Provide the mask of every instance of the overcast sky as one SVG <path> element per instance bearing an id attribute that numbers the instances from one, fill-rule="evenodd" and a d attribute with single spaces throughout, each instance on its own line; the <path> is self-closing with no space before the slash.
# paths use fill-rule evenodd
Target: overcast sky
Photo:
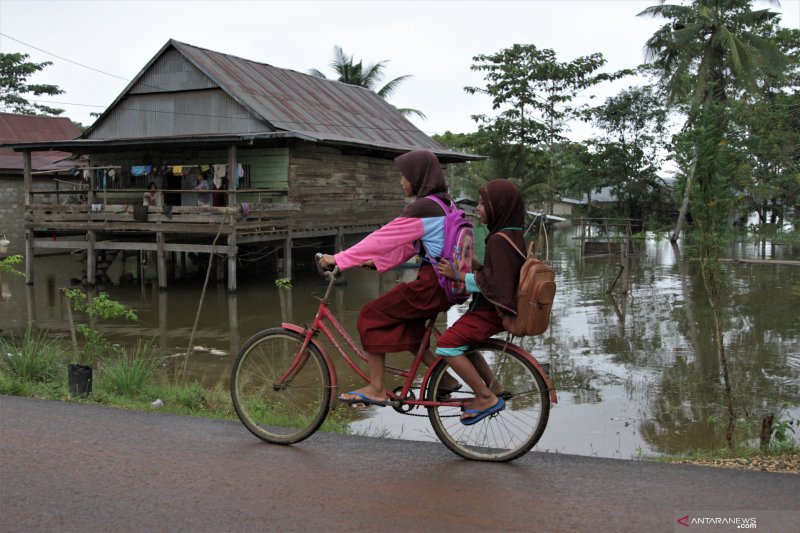
<path id="1" fill-rule="evenodd" d="M 475 55 L 495 53 L 516 43 L 533 44 L 540 48 L 552 48 L 561 62 L 600 51 L 608 61 L 606 71 L 635 67 L 643 61 L 643 43 L 664 21 L 635 16 L 645 8 L 658 2 L 653 0 L 408 1 L 176 1 L 140 1 L 0 0 L 0 51 L 28 53 L 32 61 L 54 63 L 28 81 L 57 84 L 66 93 L 45 99 L 47 104 L 66 109 L 65 116 L 89 126 L 93 120 L 88 113 L 103 111 L 171 37 L 189 44 L 301 72 L 315 67 L 329 74 L 334 45 L 341 45 L 346 53 L 368 62 L 388 59 L 386 80 L 408 73 L 412 75 L 388 101 L 397 106 L 420 109 L 428 118 L 411 120 L 428 134 L 473 131 L 477 128 L 470 115 L 492 112 L 487 97 L 465 94 L 465 85 L 482 85 L 482 76 L 469 70 Z M 800 28 L 800 0 L 782 0 L 780 7 L 770 6 L 783 14 L 782 26 Z M 598 87 L 592 92 L 599 100 L 616 93 L 621 87 Z M 768 2 L 756 2 L 755 8 L 770 7 Z"/>

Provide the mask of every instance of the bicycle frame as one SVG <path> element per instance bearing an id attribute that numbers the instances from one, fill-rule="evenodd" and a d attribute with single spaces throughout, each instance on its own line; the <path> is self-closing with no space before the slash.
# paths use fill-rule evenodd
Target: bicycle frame
<path id="1" fill-rule="evenodd" d="M 282 323 L 282 328 L 303 335 L 303 342 L 293 363 L 283 376 L 277 381 L 276 386 L 285 381 L 291 379 L 307 360 L 308 348 L 311 343 L 319 351 L 330 371 L 331 383 L 331 405 L 336 405 L 335 399 L 338 395 L 338 379 L 335 366 L 325 347 L 312 339 L 321 332 L 328 340 L 350 368 L 368 383 L 370 377 L 355 363 L 334 334 L 338 334 L 351 351 L 366 361 L 368 357 L 354 341 L 329 309 L 329 298 L 339 269 L 329 272 L 320 272 L 330 280 L 324 297 L 321 300 L 311 328 L 300 326 L 290 323 Z M 423 355 L 430 345 L 431 335 L 440 336 L 435 327 L 436 315 L 430 319 L 419 348 L 408 371 L 386 366 L 386 371 L 405 378 L 399 394 L 389 391 L 388 395 L 392 407 L 404 405 L 426 407 L 447 405 L 464 407 L 471 399 L 460 399 L 426 400 L 422 398 L 409 398 L 408 396 L 422 360 Z M 502 346 L 506 350 L 513 351 L 525 358 L 536 368 L 544 379 L 552 403 L 557 403 L 556 394 L 549 377 L 543 370 L 536 359 L 520 348 L 512 344 L 491 339 L 487 344 Z M 430 374 L 442 357 L 437 357 L 424 374 L 419 389 L 422 393 L 427 390 Z"/>

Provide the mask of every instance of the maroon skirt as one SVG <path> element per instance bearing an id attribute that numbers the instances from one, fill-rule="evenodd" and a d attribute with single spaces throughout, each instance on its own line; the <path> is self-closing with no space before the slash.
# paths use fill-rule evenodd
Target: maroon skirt
<path id="1" fill-rule="evenodd" d="M 357 324 L 362 346 L 368 352 L 377 353 L 417 351 L 424 335 L 427 320 L 439 313 L 448 310 L 452 304 L 439 284 L 435 271 L 430 264 L 425 263 L 421 266 L 416 280 L 400 284 L 363 307 L 358 317 Z"/>
<path id="2" fill-rule="evenodd" d="M 485 341 L 494 335 L 504 330 L 500 316 L 494 309 L 480 309 L 465 313 L 449 328 L 441 336 L 435 344 L 440 348 L 454 348 L 473 345 Z"/>

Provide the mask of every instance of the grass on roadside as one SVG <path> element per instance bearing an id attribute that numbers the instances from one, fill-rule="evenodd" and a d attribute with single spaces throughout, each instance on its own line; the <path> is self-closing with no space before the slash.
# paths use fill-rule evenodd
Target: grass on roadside
<path id="1" fill-rule="evenodd" d="M 684 462 L 697 463 L 712 463 L 715 461 L 721 461 L 735 459 L 750 459 L 800 454 L 800 446 L 794 441 L 787 441 L 781 442 L 772 440 L 766 452 L 757 447 L 741 446 L 731 450 L 726 447 L 713 450 L 701 450 L 686 454 L 661 457 L 645 457 L 645 459 L 658 462 L 673 463 L 680 463 Z"/>
<path id="2" fill-rule="evenodd" d="M 59 380 L 52 382 L 28 382 L 8 373 L 6 369 L 0 367 L 0 395 L 8 395 L 109 406 L 138 411 L 156 412 L 219 419 L 238 420 L 232 405 L 229 391 L 221 382 L 210 388 L 199 383 L 173 384 L 163 381 L 159 382 L 159 376 L 153 376 L 150 382 L 140 387 L 135 387 L 132 394 L 124 394 L 118 386 L 107 378 L 105 367 L 95 380 L 93 393 L 84 397 L 74 397 L 69 394 L 66 376 L 66 367 L 64 366 Z M 348 413 L 341 408 L 330 412 L 320 431 L 349 434 Z M 163 406 L 154 408 L 151 404 L 159 398 Z"/>
<path id="3" fill-rule="evenodd" d="M 66 353 L 62 344 L 58 338 L 51 338 L 47 331 L 34 329 L 30 324 L 23 335 L 13 335 L 9 338 L 0 338 L 0 366 L 6 372 L 24 382 L 45 383 L 56 381 L 63 370 Z"/>
<path id="4" fill-rule="evenodd" d="M 103 359 L 102 364 L 101 380 L 113 391 L 125 396 L 136 397 L 145 390 L 147 384 L 151 382 L 155 373 L 161 365 L 163 354 L 153 341 L 145 341 L 138 338 L 135 345 L 131 350 L 124 348 L 114 357 Z"/>

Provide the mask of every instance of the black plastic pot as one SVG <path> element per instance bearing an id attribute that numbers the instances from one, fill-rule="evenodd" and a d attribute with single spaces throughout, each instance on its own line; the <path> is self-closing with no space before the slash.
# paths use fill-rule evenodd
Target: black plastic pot
<path id="1" fill-rule="evenodd" d="M 74 396 L 85 396 L 91 394 L 92 390 L 92 368 L 88 366 L 73 364 L 68 364 L 68 383 L 70 393 Z"/>

